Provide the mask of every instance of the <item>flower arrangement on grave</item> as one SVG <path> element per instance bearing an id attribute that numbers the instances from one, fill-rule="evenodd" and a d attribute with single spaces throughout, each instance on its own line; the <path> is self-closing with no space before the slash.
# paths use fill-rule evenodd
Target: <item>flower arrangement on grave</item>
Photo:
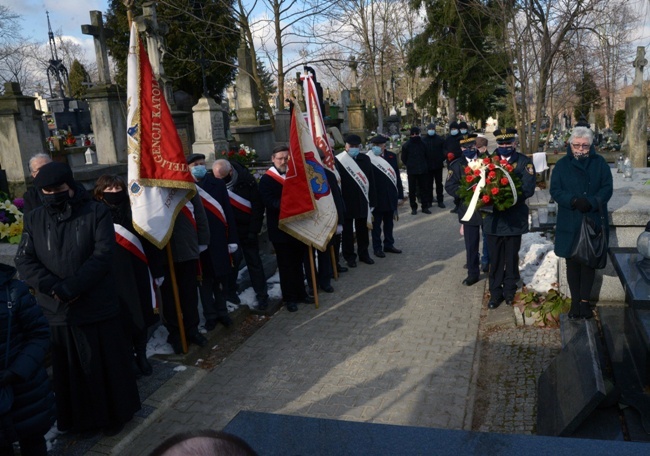
<path id="1" fill-rule="evenodd" d="M 522 194 L 521 181 L 513 172 L 514 167 L 506 160 L 501 160 L 497 155 L 490 157 L 472 159 L 464 169 L 464 175 L 461 179 L 467 185 L 460 185 L 459 196 L 469 208 L 479 209 L 488 206 L 504 211 L 514 205 Z"/>
<path id="2" fill-rule="evenodd" d="M 71 131 L 68 131 L 66 135 L 64 140 L 64 144 L 69 147 L 73 147 L 76 146 L 77 141 L 75 136 L 73 135 Z"/>
<path id="3" fill-rule="evenodd" d="M 243 144 L 239 144 L 239 148 L 235 147 L 231 147 L 228 152 L 224 151 L 221 152 L 221 157 L 227 159 L 236 161 L 241 164 L 247 167 L 255 163 L 258 157 L 255 150 Z"/>
<path id="4" fill-rule="evenodd" d="M 16 198 L 12 201 L 10 197 L 6 193 L 0 192 L 0 242 L 14 244 L 18 244 L 21 238 L 23 229 L 23 214 L 21 210 L 24 206 L 24 200 L 21 198 Z"/>

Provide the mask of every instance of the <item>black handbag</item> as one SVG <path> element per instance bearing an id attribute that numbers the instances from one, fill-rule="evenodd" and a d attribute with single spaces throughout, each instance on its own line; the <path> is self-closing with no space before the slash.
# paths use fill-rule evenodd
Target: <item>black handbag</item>
<path id="1" fill-rule="evenodd" d="M 601 226 L 597 227 L 595 223 L 591 218 L 584 214 L 579 232 L 571 254 L 571 259 L 579 263 L 594 269 L 602 269 L 606 266 L 607 260 L 607 256 L 608 240 L 605 234 L 604 223 L 605 223 L 601 205 L 599 204 L 599 212 L 601 220 Z"/>

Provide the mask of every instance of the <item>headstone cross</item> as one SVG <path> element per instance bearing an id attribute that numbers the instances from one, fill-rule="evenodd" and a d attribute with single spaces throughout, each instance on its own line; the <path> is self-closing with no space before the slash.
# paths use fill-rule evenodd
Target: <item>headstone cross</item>
<path id="1" fill-rule="evenodd" d="M 636 69 L 635 73 L 634 86 L 634 96 L 642 96 L 643 80 L 643 68 L 648 64 L 648 60 L 645 57 L 645 47 L 641 46 L 637 46 L 637 56 L 633 64 Z"/>
<path id="2" fill-rule="evenodd" d="M 99 11 L 90 11 L 91 24 L 82 25 L 81 28 L 83 34 L 93 36 L 95 49 L 96 59 L 98 71 L 99 84 L 110 84 L 110 75 L 106 39 L 112 37 L 115 33 L 110 29 L 104 28 L 102 13 Z"/>

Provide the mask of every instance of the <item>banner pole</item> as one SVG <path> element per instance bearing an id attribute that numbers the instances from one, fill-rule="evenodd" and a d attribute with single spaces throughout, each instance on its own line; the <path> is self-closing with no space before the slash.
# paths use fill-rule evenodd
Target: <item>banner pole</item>
<path id="1" fill-rule="evenodd" d="M 183 317 L 180 305 L 180 301 L 177 282 L 176 279 L 173 259 L 171 247 L 169 241 L 166 246 L 168 263 L 170 270 L 170 276 L 172 287 L 175 307 L 179 328 L 179 333 L 184 354 L 188 353 L 188 349 L 183 320 Z"/>
<path id="2" fill-rule="evenodd" d="M 319 307 L 318 289 L 316 279 L 315 264 L 314 260 L 313 247 L 309 244 L 309 256 L 311 273 L 312 285 L 313 290 L 314 294 L 315 308 L 318 309 Z"/>
<path id="3" fill-rule="evenodd" d="M 334 247 L 335 246 L 331 245 L 329 247 L 330 256 L 332 264 L 333 275 L 335 280 L 337 281 L 339 276 L 337 266 L 336 258 L 335 254 Z"/>

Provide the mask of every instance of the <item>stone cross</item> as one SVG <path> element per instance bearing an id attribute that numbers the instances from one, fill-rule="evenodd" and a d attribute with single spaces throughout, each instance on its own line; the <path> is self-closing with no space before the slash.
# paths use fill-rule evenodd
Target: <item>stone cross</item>
<path id="1" fill-rule="evenodd" d="M 98 71 L 99 84 L 111 84 L 110 76 L 108 56 L 106 43 L 106 39 L 112 37 L 115 33 L 110 29 L 104 28 L 102 13 L 99 11 L 90 11 L 91 25 L 82 25 L 81 30 L 83 34 L 93 36 L 94 40 L 95 52 Z"/>
<path id="2" fill-rule="evenodd" d="M 143 15 L 135 19 L 138 25 L 138 31 L 145 32 L 146 36 L 147 50 L 154 74 L 157 79 L 164 77 L 164 70 L 162 64 L 164 58 L 165 50 L 163 41 L 163 37 L 168 31 L 168 27 L 166 24 L 158 23 L 157 19 L 156 2 L 146 2 L 142 5 Z"/>
<path id="3" fill-rule="evenodd" d="M 648 60 L 645 57 L 645 47 L 641 46 L 637 46 L 637 56 L 633 64 L 636 69 L 635 73 L 634 86 L 634 96 L 638 97 L 642 96 L 643 80 L 643 68 L 648 64 Z"/>
<path id="4" fill-rule="evenodd" d="M 357 70 L 358 64 L 354 56 L 350 56 L 348 64 L 352 71 L 352 76 L 353 80 L 352 87 L 354 88 L 358 87 L 358 74 Z"/>

